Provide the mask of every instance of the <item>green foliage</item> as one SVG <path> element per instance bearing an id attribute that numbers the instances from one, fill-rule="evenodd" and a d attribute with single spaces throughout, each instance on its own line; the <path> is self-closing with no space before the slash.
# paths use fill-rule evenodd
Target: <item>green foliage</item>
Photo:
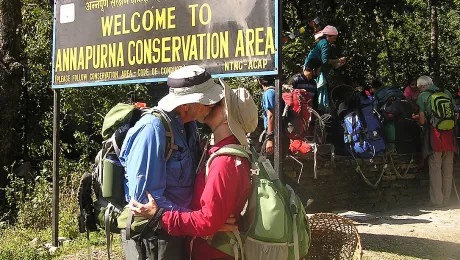
<path id="1" fill-rule="evenodd" d="M 106 249 L 105 245 L 106 239 L 104 231 L 91 233 L 89 242 L 84 234 L 79 235 L 70 241 L 61 245 L 55 254 L 51 255 L 45 245 L 51 243 L 51 229 L 49 228 L 39 231 L 11 226 L 0 229 L 0 259 L 16 260 L 35 259 L 45 260 L 48 259 L 60 259 L 64 256 L 69 255 L 74 255 L 74 259 L 88 259 L 88 249 L 92 254 L 94 259 L 106 259 Z M 119 259 L 123 254 L 119 235 L 113 235 L 112 255 Z M 33 239 L 37 239 L 36 245 L 29 244 Z"/>
<path id="2" fill-rule="evenodd" d="M 457 72 L 460 65 L 460 18 L 460 1 L 454 1 L 454 3 L 443 6 L 441 6 L 439 13 L 440 44 L 439 48 L 440 56 L 441 73 L 440 77 L 447 88 L 460 88 L 460 74 Z"/>
<path id="3" fill-rule="evenodd" d="M 81 161 L 61 160 L 60 179 L 59 190 L 60 188 L 59 203 L 60 210 L 59 219 L 59 236 L 68 238 L 73 241 L 60 248 L 56 254 L 51 256 L 46 248 L 44 248 L 44 244 L 51 243 L 51 224 L 52 187 L 48 177 L 51 177 L 51 161 L 47 161 L 43 170 L 33 183 L 27 182 L 13 174 L 9 175 L 10 183 L 6 190 L 7 198 L 10 204 L 17 209 L 16 222 L 12 222 L 13 226 L 3 222 L 0 231 L 0 259 L 51 259 L 63 255 L 77 253 L 85 258 L 88 246 L 98 251 L 104 252 L 105 235 L 103 231 L 91 234 L 89 244 L 84 234 L 79 234 L 77 218 L 79 211 L 77 196 L 79 181 L 85 170 L 89 170 L 89 164 Z M 118 236 L 115 236 L 113 247 L 116 255 L 122 255 Z M 35 237 L 40 241 L 36 247 L 27 246 Z"/>
<path id="4" fill-rule="evenodd" d="M 52 205 L 52 188 L 50 182 L 40 175 L 39 177 L 37 177 L 33 187 L 27 187 L 33 190 L 25 195 L 25 199 L 19 205 L 18 222 L 18 226 L 39 230 L 50 226 L 51 212 L 51 207 L 48 205 Z"/>
<path id="5" fill-rule="evenodd" d="M 381 78 L 387 84 L 393 84 L 402 85 L 409 76 L 416 77 L 423 75 L 431 75 L 429 64 L 431 31 L 428 1 L 414 0 L 396 1 L 340 0 L 342 1 L 325 0 L 320 2 L 295 0 L 284 2 L 285 13 L 284 18 L 286 22 L 285 31 L 291 31 L 299 28 L 301 21 L 313 19 L 319 17 L 321 28 L 329 24 L 336 26 L 340 30 L 337 45 L 342 54 L 348 58 L 347 73 L 344 81 L 352 85 L 356 86 L 365 84 L 375 77 Z M 459 1 L 437 1 L 440 36 L 439 43 L 439 50 L 441 69 L 440 79 L 435 79 L 443 82 L 451 87 L 458 87 L 460 82 L 459 75 L 454 71 L 459 65 L 460 34 Z M 313 31 L 309 30 L 303 36 L 283 46 L 283 72 L 287 75 L 291 75 L 299 69 L 297 64 L 301 64 L 311 48 L 313 43 Z"/>
<path id="6" fill-rule="evenodd" d="M 227 78 L 223 80 L 227 83 L 227 84 L 233 88 L 243 87 L 247 89 L 251 94 L 256 104 L 261 104 L 262 90 L 262 89 L 258 83 L 256 77 L 240 77 L 238 78 Z"/>
<path id="7" fill-rule="evenodd" d="M 78 221 L 77 217 L 79 213 L 78 199 L 77 197 L 79 184 L 81 177 L 85 172 L 90 170 L 90 166 L 87 162 L 68 161 L 67 163 L 63 163 L 61 170 L 60 190 L 59 201 L 60 212 L 59 217 L 59 224 L 60 236 L 63 236 L 72 239 L 79 237 L 80 235 L 78 228 Z"/>
<path id="8" fill-rule="evenodd" d="M 39 176 L 35 178 L 34 182 L 27 182 L 22 178 L 16 176 L 12 173 L 8 175 L 9 183 L 5 190 L 8 203 L 17 211 L 16 226 L 24 228 L 38 230 L 44 229 L 51 226 L 52 196 L 52 183 L 48 180 L 51 175 L 51 162 L 48 161 Z M 64 236 L 73 238 L 78 235 L 76 219 L 76 215 L 78 211 L 78 205 L 76 195 L 80 177 L 85 164 L 70 161 L 62 164 L 60 180 L 60 207 L 62 214 L 60 215 L 61 231 Z"/>
<path id="9" fill-rule="evenodd" d="M 53 16 L 52 11 L 47 1 L 35 0 L 24 0 L 23 11 L 23 40 L 25 47 L 25 54 L 27 65 L 27 74 L 24 83 L 25 90 L 23 94 L 23 116 L 25 120 L 25 125 L 24 129 L 26 138 L 25 142 L 29 153 L 25 155 L 26 159 L 30 158 L 42 168 L 41 162 L 51 157 L 52 147 L 51 143 L 52 137 L 52 102 L 53 94 L 51 90 L 51 55 L 52 43 L 51 39 L 52 33 Z"/>
<path id="10" fill-rule="evenodd" d="M 39 232 L 21 228 L 15 227 L 10 227 L 0 231 L 0 259 L 20 260 L 29 259 L 51 259 L 49 251 L 44 248 L 30 246 L 27 244 L 35 238 L 38 238 L 38 241 L 43 245 L 45 240 L 46 242 L 50 232 L 44 231 Z"/>
<path id="11" fill-rule="evenodd" d="M 8 204 L 11 205 L 15 205 L 20 202 L 24 201 L 24 200 L 26 196 L 26 188 L 27 186 L 25 180 L 22 178 L 18 177 L 12 173 L 8 174 L 9 185 L 4 189 L 5 191 L 5 196 Z"/>
<path id="12" fill-rule="evenodd" d="M 51 183 L 42 175 L 37 176 L 33 182 L 17 176 L 13 173 L 9 173 L 8 176 L 9 183 L 5 189 L 5 195 L 7 202 L 10 207 L 9 222 L 23 228 L 42 229 L 50 225 L 51 210 L 50 206 L 52 197 Z"/>

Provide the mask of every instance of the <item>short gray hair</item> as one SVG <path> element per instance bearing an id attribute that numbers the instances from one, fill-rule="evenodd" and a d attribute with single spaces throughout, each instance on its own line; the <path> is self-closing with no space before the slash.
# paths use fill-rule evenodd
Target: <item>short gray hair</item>
<path id="1" fill-rule="evenodd" d="M 426 76 L 420 76 L 417 80 L 417 87 L 420 88 L 425 86 L 429 86 L 433 85 L 433 81 L 430 77 Z"/>

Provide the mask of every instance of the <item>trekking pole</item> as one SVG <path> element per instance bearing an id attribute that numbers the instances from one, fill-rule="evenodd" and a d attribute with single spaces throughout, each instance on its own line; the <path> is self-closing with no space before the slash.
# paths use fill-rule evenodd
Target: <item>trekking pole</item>
<path id="1" fill-rule="evenodd" d="M 303 163 L 301 162 L 293 156 L 292 155 L 288 155 L 288 157 L 289 157 L 301 165 L 300 173 L 299 174 L 298 181 L 297 181 L 300 185 L 300 179 L 303 172 Z"/>
<path id="2" fill-rule="evenodd" d="M 458 193 L 457 190 L 455 182 L 455 180 L 453 177 L 453 184 L 454 190 L 456 194 L 459 204 L 460 204 L 460 198 Z"/>

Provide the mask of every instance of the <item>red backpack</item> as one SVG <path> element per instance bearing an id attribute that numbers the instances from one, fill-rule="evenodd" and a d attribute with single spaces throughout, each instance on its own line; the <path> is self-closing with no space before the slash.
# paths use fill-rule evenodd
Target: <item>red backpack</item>
<path id="1" fill-rule="evenodd" d="M 295 89 L 288 93 L 283 93 L 282 96 L 285 106 L 283 114 L 283 123 L 284 131 L 288 138 L 292 140 L 299 140 L 305 138 L 308 134 L 308 130 L 310 119 L 311 114 L 309 109 L 312 105 L 312 98 L 306 90 L 300 89 Z"/>

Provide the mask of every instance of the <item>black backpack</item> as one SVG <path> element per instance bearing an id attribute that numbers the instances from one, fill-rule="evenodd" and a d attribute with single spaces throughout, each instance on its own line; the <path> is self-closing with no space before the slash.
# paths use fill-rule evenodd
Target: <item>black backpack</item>
<path id="1" fill-rule="evenodd" d="M 386 119 L 392 119 L 390 120 L 401 119 L 410 119 L 415 110 L 415 105 L 412 101 L 407 99 L 404 95 L 403 91 L 399 87 L 393 86 L 388 86 L 380 88 L 375 94 L 374 97 L 374 106 L 379 113 Z"/>

